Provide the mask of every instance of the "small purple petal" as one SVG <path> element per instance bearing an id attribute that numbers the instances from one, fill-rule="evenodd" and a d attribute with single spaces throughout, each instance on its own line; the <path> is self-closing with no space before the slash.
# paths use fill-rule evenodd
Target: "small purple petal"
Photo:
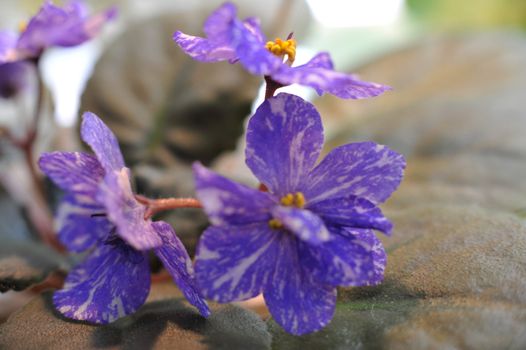
<path id="1" fill-rule="evenodd" d="M 59 187 L 63 190 L 67 191 L 95 196 L 98 190 L 98 186 L 104 177 L 104 170 L 97 159 L 91 155 L 79 152 L 54 152 L 50 153 L 45 153 L 40 157 L 39 162 L 40 169 Z"/>
<path id="2" fill-rule="evenodd" d="M 195 264 L 196 278 L 199 286 L 205 296 L 219 302 L 226 302 L 249 299 L 260 294 L 267 284 L 273 273 L 276 262 L 276 253 L 278 249 L 279 232 L 271 230 L 266 223 L 229 227 L 210 226 L 203 234 L 198 245 Z"/>
<path id="3" fill-rule="evenodd" d="M 362 99 L 377 96 L 388 90 L 392 90 L 390 87 L 380 84 L 362 81 L 355 76 L 334 71 L 332 62 L 328 53 L 320 53 L 303 66 L 291 67 L 285 64 L 281 65 L 278 70 L 272 73 L 271 77 L 275 80 L 285 85 L 298 84 L 313 87 L 317 92 L 320 95 L 326 92 L 341 98 Z"/>
<path id="4" fill-rule="evenodd" d="M 220 43 L 224 44 L 230 42 L 230 28 L 232 21 L 236 18 L 237 14 L 237 10 L 234 4 L 226 2 L 211 13 L 204 23 L 203 30 L 208 39 L 213 42 Z"/>
<path id="5" fill-rule="evenodd" d="M 83 194 L 68 194 L 63 199 L 58 208 L 54 223 L 55 229 L 58 233 L 59 238 L 69 251 L 77 252 L 81 252 L 91 247 L 108 235 L 111 231 L 114 225 L 110 223 L 104 215 L 106 209 L 94 201 L 93 197 Z"/>
<path id="6" fill-rule="evenodd" d="M 204 31 L 208 38 L 204 38 L 188 35 L 178 31 L 174 33 L 173 39 L 181 48 L 184 52 L 194 59 L 203 62 L 213 62 L 227 60 L 232 60 L 236 59 L 236 54 L 233 47 L 230 44 L 230 27 L 231 23 L 236 16 L 237 11 L 234 5 L 230 3 L 225 3 L 212 13 L 205 22 L 204 27 Z"/>
<path id="7" fill-rule="evenodd" d="M 137 250 L 145 250 L 161 246 L 162 240 L 152 226 L 151 220 L 144 220 L 146 208 L 136 200 L 131 188 L 129 173 L 129 169 L 125 168 L 118 172 L 117 171 L 107 174 L 105 178 L 99 194 L 99 199 L 105 206 L 110 221 L 116 225 L 118 235 L 124 239 L 129 244 Z"/>
<path id="8" fill-rule="evenodd" d="M 111 9 L 105 12 L 89 17 L 87 15 L 87 11 L 85 5 L 82 1 L 70 1 L 66 6 L 62 7 L 55 6 L 51 2 L 46 1 L 35 16 L 31 18 L 26 28 L 20 36 L 17 45 L 17 50 L 23 52 L 28 56 L 38 56 L 46 48 L 52 46 L 58 46 L 67 47 L 79 45 L 89 40 L 93 37 L 98 34 L 102 26 L 109 20 L 115 17 L 115 9 Z"/>
<path id="9" fill-rule="evenodd" d="M 360 241 L 362 242 L 362 246 L 367 247 L 371 254 L 371 258 L 373 261 L 373 276 L 363 285 L 375 285 L 379 284 L 383 281 L 385 268 L 387 261 L 387 255 L 382 243 L 373 231 L 369 230 L 356 229 L 347 227 L 340 227 L 337 231 L 343 236 L 351 239 Z"/>
<path id="10" fill-rule="evenodd" d="M 276 195 L 281 196 L 298 191 L 308 179 L 308 174 L 317 160 L 323 144 L 323 129 L 320 116 L 313 105 L 294 95 L 282 93 L 263 102 L 249 121 L 246 138 L 247 144 L 245 152 L 247 164 L 257 178 L 268 187 L 270 191 Z"/>
<path id="11" fill-rule="evenodd" d="M 69 318 L 101 324 L 105 324 L 136 311 L 145 301 L 150 289 L 150 275 L 147 257 L 121 242 L 120 243 L 99 245 L 96 249 L 84 262 L 77 266 L 69 273 L 63 289 L 55 292 L 53 298 L 55 306 L 59 312 Z"/>
<path id="12" fill-rule="evenodd" d="M 231 34 L 230 42 L 232 47 L 233 47 L 240 62 L 249 72 L 255 75 L 268 75 L 283 65 L 282 59 L 276 56 L 266 49 L 265 43 L 261 41 L 261 35 L 252 32 L 253 28 L 252 27 L 248 27 L 238 19 L 232 20 L 230 36 Z"/>
<path id="13" fill-rule="evenodd" d="M 271 75 L 273 79 L 282 83 L 282 84 L 289 85 L 294 83 L 303 84 L 302 80 L 308 81 L 308 78 L 314 78 L 314 82 L 309 85 L 316 90 L 317 94 L 321 96 L 325 92 L 320 86 L 321 82 L 316 82 L 315 76 L 309 75 L 309 69 L 318 68 L 322 68 L 330 70 L 333 70 L 333 63 L 329 53 L 321 52 L 314 56 L 313 58 L 303 65 L 292 68 L 285 66 Z"/>
<path id="14" fill-rule="evenodd" d="M 203 205 L 206 212 L 212 224 L 217 225 L 225 224 L 232 225 L 240 225 L 271 220 L 270 207 L 275 204 L 268 194 L 236 183 L 209 170 L 198 163 L 194 163 L 193 167 L 195 179 L 197 195 Z"/>
<path id="15" fill-rule="evenodd" d="M 402 180 L 405 163 L 404 157 L 385 146 L 370 142 L 362 142 L 349 144 L 333 149 L 312 171 L 308 176 L 308 180 L 302 190 L 310 206 L 327 199 L 355 196 L 367 199 L 374 204 L 378 204 L 384 202 L 398 186 Z"/>
<path id="16" fill-rule="evenodd" d="M 188 35 L 178 31 L 173 34 L 173 39 L 181 48 L 184 52 L 194 59 L 203 62 L 214 62 L 228 60 L 232 60 L 236 58 L 236 54 L 233 48 L 224 43 L 219 42 L 219 43 L 210 41 L 209 39 Z"/>
<path id="17" fill-rule="evenodd" d="M 91 39 L 98 35 L 101 31 L 103 27 L 107 22 L 116 18 L 118 13 L 117 9 L 116 7 L 112 7 L 107 10 L 103 12 L 94 15 L 86 19 L 82 28 L 76 27 L 77 31 L 77 35 L 76 39 L 70 39 L 66 41 L 59 42 L 55 45 L 62 46 L 75 46 L 83 42 Z M 85 39 L 82 41 L 80 40 Z"/>
<path id="18" fill-rule="evenodd" d="M 385 252 L 381 243 L 371 230 L 340 228 L 333 228 L 331 241 L 315 247 L 300 243 L 301 263 L 313 278 L 323 284 L 329 284 L 335 286 L 360 286 L 378 284 L 383 278 L 383 272 L 386 261 Z"/>
<path id="19" fill-rule="evenodd" d="M 298 252 L 298 240 L 287 236 L 281 236 L 275 274 L 274 272 L 272 282 L 264 291 L 265 301 L 273 318 L 280 325 L 288 332 L 296 335 L 300 335 L 316 331 L 326 326 L 332 318 L 334 313 L 336 300 L 336 291 L 334 287 L 321 284 L 311 278 L 310 272 L 303 267 Z"/>
<path id="20" fill-rule="evenodd" d="M 382 243 L 374 233 L 369 235 L 370 239 L 372 242 L 372 246 L 371 250 L 374 263 L 374 275 L 369 281 L 368 285 L 377 285 L 381 283 L 384 279 L 384 275 L 385 269 L 387 262 L 387 255 Z M 365 239 L 363 238 L 357 238 L 360 239 Z"/>
<path id="21" fill-rule="evenodd" d="M 317 54 L 306 63 L 303 65 L 297 67 L 297 68 L 301 67 L 312 68 L 322 68 L 332 70 L 334 69 L 334 65 L 329 53 L 325 52 L 322 52 Z"/>
<path id="22" fill-rule="evenodd" d="M 261 27 L 259 19 L 255 17 L 250 17 L 243 20 L 243 24 L 248 31 L 261 43 L 265 43 L 265 36 L 261 29 Z"/>
<path id="23" fill-rule="evenodd" d="M 163 245 L 155 250 L 156 255 L 158 256 L 167 270 L 173 278 L 176 284 L 183 293 L 188 301 L 197 308 L 204 317 L 210 316 L 210 311 L 206 302 L 197 288 L 195 284 L 192 262 L 184 246 L 177 236 L 174 230 L 168 223 L 162 222 L 155 222 L 151 224 L 163 241 Z"/>
<path id="24" fill-rule="evenodd" d="M 16 44 L 17 40 L 17 36 L 14 32 L 10 31 L 0 31 L 0 64 L 11 62 L 13 61 L 15 52 L 14 51 Z"/>
<path id="25" fill-rule="evenodd" d="M 83 115 L 81 127 L 81 136 L 84 142 L 85 142 L 91 147 L 105 171 L 109 172 L 113 170 L 120 170 L 125 166 L 123 158 L 116 138 L 112 131 L 94 114 L 86 111 Z"/>
<path id="26" fill-rule="evenodd" d="M 308 210 L 304 210 L 290 207 L 277 206 L 272 209 L 273 216 L 283 224 L 287 231 L 291 232 L 302 240 L 312 245 L 318 245 L 331 239 L 331 236 L 320 217 Z"/>
<path id="27" fill-rule="evenodd" d="M 327 199 L 316 203 L 312 206 L 308 205 L 307 209 L 311 210 L 321 217 L 326 222 L 336 225 L 342 225 L 357 228 L 375 229 L 383 232 L 388 235 L 392 232 L 392 224 L 388 219 L 384 217 L 380 209 L 366 199 L 353 196 L 348 197 Z"/>

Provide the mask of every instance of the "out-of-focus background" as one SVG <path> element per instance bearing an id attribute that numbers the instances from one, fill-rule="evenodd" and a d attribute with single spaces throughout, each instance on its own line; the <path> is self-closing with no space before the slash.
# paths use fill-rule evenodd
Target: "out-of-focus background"
<path id="1" fill-rule="evenodd" d="M 320 111 L 326 130 L 326 151 L 344 143 L 365 140 L 386 144 L 405 155 L 408 162 L 405 179 L 398 192 L 382 207 L 395 226 L 393 237 L 381 238 L 389 254 L 384 283 L 377 287 L 340 289 L 335 319 L 324 331 L 303 337 L 288 336 L 270 319 L 261 299 L 241 305 L 257 311 L 265 322 L 233 313 L 216 318 L 207 329 L 193 332 L 195 325 L 181 321 L 180 312 L 160 314 L 160 306 L 168 310 L 177 306 L 161 304 L 178 293 L 170 283 L 154 285 L 148 304 L 135 316 L 112 328 L 92 328 L 59 320 L 42 299 L 34 300 L 0 327 L 0 347 L 10 348 L 29 340 L 35 349 L 49 343 L 58 328 L 69 337 L 69 347 L 128 346 L 130 340 L 154 348 L 169 348 L 173 339 L 189 339 L 189 346 L 240 343 L 242 348 L 307 349 L 352 348 L 434 349 L 451 348 L 482 349 L 526 349 L 526 93 L 526 0 L 279 0 L 235 1 L 242 16 L 258 16 L 269 39 L 293 32 L 299 44 L 298 64 L 322 50 L 331 52 L 337 70 L 361 74 L 362 79 L 390 85 L 394 90 L 374 99 L 356 101 L 317 96 L 309 89 L 291 87 L 292 91 L 311 100 Z M 100 37 L 77 48 L 48 50 L 43 60 L 44 79 L 51 93 L 49 117 L 38 150 L 80 150 L 77 122 L 82 110 L 95 111 L 116 133 L 128 164 L 133 170 L 138 192 L 151 196 L 193 195 L 191 164 L 196 159 L 226 175 L 253 185 L 257 183 L 243 163 L 243 128 L 262 86 L 262 79 L 251 76 L 238 65 L 197 63 L 182 53 L 170 39 L 175 29 L 200 36 L 203 20 L 222 1 L 134 0 L 88 0 L 93 12 L 115 5 L 119 10 L 119 18 L 107 26 Z M 32 228 L 26 224 L 23 207 L 32 207 L 32 198 L 24 182 L 24 167 L 17 162 L 16 151 L 2 147 L 1 158 L 0 234 L 20 241 L 32 235 Z M 199 235 L 207 223 L 203 214 L 192 210 L 165 214 L 192 255 Z M 35 13 L 41 2 L 36 0 L 0 1 L 0 28 L 17 29 L 19 23 Z M 0 123 L 16 127 L 33 106 L 30 88 L 24 100 L 0 100 Z M 0 296 L 0 320 L 35 296 L 30 292 L 11 292 Z M 45 277 L 48 265 L 32 262 L 30 273 Z M 33 332 L 32 318 L 47 326 L 45 331 Z M 241 319 L 242 328 L 228 326 Z M 0 276 L 4 252 L 0 246 Z"/>

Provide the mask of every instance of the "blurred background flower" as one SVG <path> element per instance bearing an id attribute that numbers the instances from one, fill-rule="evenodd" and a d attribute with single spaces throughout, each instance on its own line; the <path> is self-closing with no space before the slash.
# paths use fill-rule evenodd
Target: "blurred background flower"
<path id="1" fill-rule="evenodd" d="M 330 0 L 305 0 L 312 14 L 307 32 L 299 46 L 303 56 L 318 50 L 330 50 L 338 68 L 351 69 L 385 53 L 412 42 L 417 38 L 432 32 L 453 32 L 495 29 L 526 29 L 526 2 L 518 0 L 471 0 L 459 2 L 454 0 L 435 1 L 429 0 L 348 0 L 344 1 Z M 184 2 L 165 0 L 144 1 L 138 0 L 86 0 L 93 11 L 101 11 L 114 4 L 119 8 L 119 23 L 105 30 L 105 36 L 75 49 L 52 49 L 44 63 L 45 77 L 55 99 L 55 116 L 59 125 L 70 126 L 75 123 L 82 90 L 103 47 L 110 44 L 115 37 L 133 23 L 165 13 L 177 13 L 205 7 L 214 9 L 222 0 Z M 23 0 L 19 1 L 4 1 L 0 3 L 0 27 L 14 29 L 37 10 L 41 4 L 41 0 Z M 246 14 L 256 14 L 261 17 L 263 22 L 271 23 L 273 18 L 279 17 L 276 10 L 288 1 L 266 1 L 267 6 L 247 1 L 236 1 Z M 294 28 L 284 26 L 282 36 Z M 292 17 L 297 17 L 297 13 L 287 13 Z M 289 1 L 302 4 L 303 0 Z"/>

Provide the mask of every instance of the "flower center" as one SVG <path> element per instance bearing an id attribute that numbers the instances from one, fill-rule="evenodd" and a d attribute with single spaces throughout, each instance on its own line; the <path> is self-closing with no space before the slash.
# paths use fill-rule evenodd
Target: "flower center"
<path id="1" fill-rule="evenodd" d="M 284 206 L 293 206 L 298 208 L 302 208 L 305 206 L 306 202 L 304 195 L 300 192 L 295 192 L 297 193 L 289 193 L 280 199 L 280 203 Z"/>
<path id="2" fill-rule="evenodd" d="M 286 206 L 299 208 L 303 208 L 305 206 L 306 202 L 304 195 L 300 191 L 295 193 L 289 193 L 281 198 L 280 201 L 281 205 Z M 283 229 L 283 223 L 279 220 L 275 218 L 269 220 L 268 224 L 271 229 Z"/>
<path id="3" fill-rule="evenodd" d="M 268 41 L 265 46 L 267 50 L 268 50 L 275 55 L 282 58 L 286 55 L 287 57 L 287 63 L 291 64 L 294 62 L 296 54 L 296 41 L 290 37 L 286 40 L 282 40 L 281 38 L 276 38 L 275 41 Z"/>

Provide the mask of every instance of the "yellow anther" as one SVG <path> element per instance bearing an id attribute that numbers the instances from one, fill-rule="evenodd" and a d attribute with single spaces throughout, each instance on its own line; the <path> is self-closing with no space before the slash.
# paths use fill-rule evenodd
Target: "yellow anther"
<path id="1" fill-rule="evenodd" d="M 270 228 L 273 229 L 279 229 L 283 228 L 283 224 L 277 219 L 270 219 L 268 223 Z"/>
<path id="2" fill-rule="evenodd" d="M 20 21 L 18 25 L 18 29 L 19 33 L 23 33 L 27 28 L 27 23 L 28 25 L 27 21 Z"/>
<path id="3" fill-rule="evenodd" d="M 282 197 L 280 201 L 282 205 L 287 206 L 292 206 L 294 203 L 294 195 L 291 193 L 290 193 L 285 196 Z"/>
<path id="4" fill-rule="evenodd" d="M 271 51 L 274 54 L 278 56 L 281 56 L 282 54 L 282 48 L 278 45 L 276 44 L 272 46 Z"/>
<path id="5" fill-rule="evenodd" d="M 297 192 L 293 194 L 291 193 L 290 193 L 286 195 L 281 198 L 280 203 L 285 206 L 293 206 L 298 208 L 302 208 L 306 205 L 306 200 L 302 192 Z"/>
<path id="6" fill-rule="evenodd" d="M 295 195 L 295 206 L 299 208 L 303 208 L 305 206 L 306 202 L 304 195 L 300 192 L 296 192 Z"/>
<path id="7" fill-rule="evenodd" d="M 280 38 L 276 38 L 275 41 L 268 41 L 265 45 L 266 49 L 273 53 L 275 55 L 281 57 L 287 56 L 289 62 L 291 63 L 295 60 L 296 52 L 296 41 L 293 39 L 288 39 L 284 41 Z"/>

